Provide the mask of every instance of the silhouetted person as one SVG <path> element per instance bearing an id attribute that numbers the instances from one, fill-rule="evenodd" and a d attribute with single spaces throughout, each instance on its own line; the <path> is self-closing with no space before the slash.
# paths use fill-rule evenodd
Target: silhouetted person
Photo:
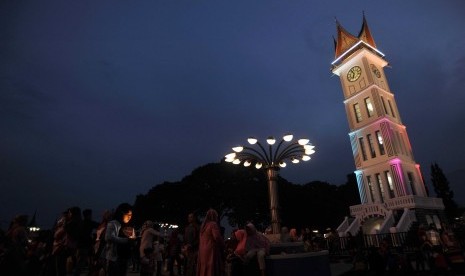
<path id="1" fill-rule="evenodd" d="M 2 256 L 3 260 L 1 269 L 0 274 L 11 275 L 26 275 L 26 255 L 28 243 L 28 235 L 26 225 L 27 225 L 28 217 L 27 215 L 19 215 L 13 219 L 8 230 L 5 235 L 5 241 L 6 251 L 4 256 Z"/>
<path id="2" fill-rule="evenodd" d="M 198 251 L 199 241 L 199 226 L 195 217 L 194 213 L 190 213 L 187 218 L 188 222 L 187 226 L 185 227 L 184 236 L 184 253 L 186 257 L 185 268 L 185 276 L 196 276 L 196 267 Z"/>
<path id="3" fill-rule="evenodd" d="M 82 212 L 83 216 L 83 221 L 80 223 L 78 237 L 76 257 L 76 264 L 74 272 L 74 276 L 79 276 L 81 272 L 83 267 L 90 264 L 90 258 L 93 254 L 92 255 L 93 249 L 93 239 L 92 234 L 93 230 L 98 227 L 98 223 L 92 220 L 92 209 L 86 209 Z"/>
<path id="4" fill-rule="evenodd" d="M 200 228 L 200 237 L 197 270 L 197 276 L 221 276 L 225 274 L 223 257 L 224 253 L 224 240 L 221 234 L 218 219 L 218 215 L 216 211 L 212 209 L 207 211 L 205 219 Z"/>
<path id="5" fill-rule="evenodd" d="M 106 248 L 105 249 L 105 257 L 107 261 L 107 276 L 126 276 L 128 261 L 131 256 L 131 248 L 132 242 L 136 238 L 134 228 L 129 224 L 132 218 L 132 206 L 127 203 L 122 203 L 116 208 L 114 215 L 114 219 L 107 224 L 105 235 Z"/>

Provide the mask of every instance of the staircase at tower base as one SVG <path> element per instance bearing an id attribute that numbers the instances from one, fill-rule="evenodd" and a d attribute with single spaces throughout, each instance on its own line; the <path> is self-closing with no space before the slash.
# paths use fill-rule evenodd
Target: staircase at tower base
<path id="1" fill-rule="evenodd" d="M 351 217 L 346 217 L 336 230 L 341 237 L 347 236 L 349 232 L 353 237 L 361 230 L 367 234 L 375 234 L 390 233 L 407 232 L 413 223 L 417 221 L 427 225 L 434 223 L 440 227 L 440 224 L 447 221 L 444 215 L 444 205 L 441 198 L 423 197 L 410 195 L 386 200 L 384 203 L 366 203 L 358 205 L 350 206 Z"/>

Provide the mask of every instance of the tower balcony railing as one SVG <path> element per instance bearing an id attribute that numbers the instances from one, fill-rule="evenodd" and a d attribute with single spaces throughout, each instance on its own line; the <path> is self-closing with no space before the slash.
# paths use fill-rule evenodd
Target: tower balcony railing
<path id="1" fill-rule="evenodd" d="M 426 197 L 411 195 L 407 195 L 409 196 L 398 197 L 386 200 L 385 205 L 388 209 L 405 209 L 403 208 L 411 209 L 415 208 L 434 209 L 444 209 L 444 205 L 441 198 Z"/>
<path id="2" fill-rule="evenodd" d="M 388 210 L 383 203 L 364 203 L 366 204 L 362 204 L 351 206 L 350 207 L 350 211 L 351 215 L 358 218 L 362 220 L 367 217 L 377 216 L 386 217 Z"/>
<path id="3" fill-rule="evenodd" d="M 353 217 L 357 217 L 362 219 L 367 217 L 374 216 L 379 216 L 386 217 L 389 210 L 408 209 L 420 208 L 427 209 L 444 209 L 444 205 L 441 198 L 425 197 L 410 195 L 406 196 L 388 199 L 383 203 L 368 203 L 350 206 L 350 212 Z"/>

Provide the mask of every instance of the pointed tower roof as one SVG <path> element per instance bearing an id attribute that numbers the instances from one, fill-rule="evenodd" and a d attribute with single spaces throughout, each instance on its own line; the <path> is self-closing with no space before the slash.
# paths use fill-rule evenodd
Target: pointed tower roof
<path id="1" fill-rule="evenodd" d="M 366 19 L 365 14 L 363 14 L 363 22 L 361 30 L 358 36 L 358 38 L 375 48 L 376 48 L 376 45 L 374 40 L 369 29 Z"/>
<path id="2" fill-rule="evenodd" d="M 337 19 L 336 18 L 337 33 L 337 37 L 335 51 L 335 57 L 338 57 L 352 46 L 358 42 L 359 40 L 358 38 L 354 36 L 344 29 Z"/>
<path id="3" fill-rule="evenodd" d="M 335 48 L 335 58 L 338 58 L 353 46 L 362 42 L 370 46 L 374 49 L 376 49 L 376 44 L 374 40 L 370 30 L 364 13 L 363 15 L 363 24 L 358 36 L 354 36 L 344 29 L 337 19 L 336 20 L 337 32 L 337 36 Z"/>

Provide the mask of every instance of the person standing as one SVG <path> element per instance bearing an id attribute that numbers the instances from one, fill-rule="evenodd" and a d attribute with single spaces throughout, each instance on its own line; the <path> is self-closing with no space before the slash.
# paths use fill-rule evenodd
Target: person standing
<path id="1" fill-rule="evenodd" d="M 185 276 L 196 276 L 196 267 L 198 251 L 199 241 L 199 228 L 196 217 L 193 212 L 188 215 L 188 224 L 185 228 L 184 237 L 184 242 L 183 251 L 186 257 L 185 268 Z"/>
<path id="2" fill-rule="evenodd" d="M 225 275 L 224 264 L 224 240 L 221 234 L 218 219 L 218 215 L 216 211 L 212 209 L 209 209 L 203 222 L 200 228 L 200 237 L 197 270 L 197 276 L 221 276 Z"/>
<path id="3" fill-rule="evenodd" d="M 92 231 L 97 228 L 99 224 L 92 219 L 92 209 L 86 209 L 82 211 L 83 219 L 79 226 L 79 231 L 78 236 L 76 256 L 76 263 L 74 271 L 74 276 L 79 276 L 82 270 L 86 265 L 90 267 L 91 263 L 90 259 L 92 256 L 93 242 Z"/>
<path id="4" fill-rule="evenodd" d="M 155 256 L 155 252 L 153 252 L 155 241 L 159 239 L 160 233 L 153 228 L 154 227 L 154 223 L 152 221 L 148 220 L 146 221 L 145 221 L 141 229 L 141 240 L 139 248 L 141 262 L 144 257 L 145 253 L 144 253 L 147 248 L 152 248 L 152 252 L 150 254 Z"/>
<path id="5" fill-rule="evenodd" d="M 27 215 L 17 215 L 13 220 L 8 230 L 5 235 L 5 239 L 9 241 L 3 244 L 10 246 L 2 252 L 0 249 L 0 253 L 5 253 L 0 256 L 0 263 L 5 266 L 1 268 L 1 272 L 6 274 L 13 275 L 26 275 L 26 260 L 28 244 L 28 235 L 26 225 L 27 225 L 28 217 Z"/>
<path id="6" fill-rule="evenodd" d="M 175 262 L 177 265 L 177 269 L 178 273 L 176 274 L 182 275 L 183 268 L 182 266 L 182 262 L 180 257 L 181 249 L 181 241 L 179 235 L 178 229 L 173 229 L 170 236 L 167 247 L 166 251 L 168 263 L 167 266 L 169 273 L 170 276 L 174 276 L 174 270 Z"/>
<path id="7" fill-rule="evenodd" d="M 129 224 L 132 217 L 132 206 L 127 203 L 122 203 L 116 208 L 114 215 L 114 219 L 107 224 L 105 235 L 106 246 L 105 249 L 105 257 L 107 261 L 107 276 L 126 276 L 128 261 L 131 256 L 131 251 L 132 241 L 136 239 L 134 228 Z"/>

